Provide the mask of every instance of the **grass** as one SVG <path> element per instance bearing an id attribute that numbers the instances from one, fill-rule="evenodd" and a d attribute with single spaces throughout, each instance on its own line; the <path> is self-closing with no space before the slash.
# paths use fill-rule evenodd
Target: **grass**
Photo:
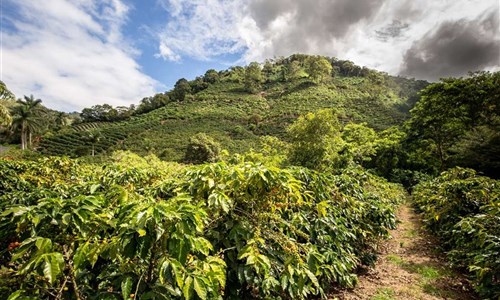
<path id="1" fill-rule="evenodd" d="M 413 238 L 417 236 L 418 234 L 418 230 L 414 229 L 410 229 L 404 233 L 404 237 L 409 238 Z"/>
<path id="2" fill-rule="evenodd" d="M 449 291 L 446 286 L 441 286 L 440 282 L 447 277 L 452 276 L 451 271 L 424 263 L 417 263 L 408 262 L 398 255 L 391 254 L 386 256 L 386 259 L 393 264 L 399 266 L 408 272 L 419 275 L 420 279 L 419 284 L 412 289 L 413 293 L 423 293 L 439 297 L 449 298 L 449 297 L 453 296 L 453 292 Z M 391 295 L 383 292 L 384 291 L 378 291 L 376 295 L 372 299 L 378 300 L 389 299 Z"/>
<path id="3" fill-rule="evenodd" d="M 393 289 L 389 288 L 378 288 L 376 294 L 369 300 L 392 300 L 397 298 L 394 298 L 395 294 L 395 292 Z"/>
<path id="4" fill-rule="evenodd" d="M 411 273 L 413 273 L 417 274 L 421 276 L 422 280 L 426 282 L 436 280 L 443 277 L 448 275 L 449 273 L 442 269 L 434 267 L 424 263 L 414 264 L 416 263 L 410 263 L 405 262 L 402 264 L 402 268 Z"/>
<path id="5" fill-rule="evenodd" d="M 404 260 L 399 256 L 398 255 L 390 254 L 391 255 L 387 255 L 386 258 L 387 260 L 396 265 L 400 266 L 404 264 Z"/>
<path id="6" fill-rule="evenodd" d="M 436 282 L 431 282 L 433 283 L 426 283 L 421 285 L 422 290 L 424 293 L 438 297 L 445 298 L 445 299 L 450 298 L 454 296 L 454 293 L 448 290 L 444 287 L 439 286 Z"/>

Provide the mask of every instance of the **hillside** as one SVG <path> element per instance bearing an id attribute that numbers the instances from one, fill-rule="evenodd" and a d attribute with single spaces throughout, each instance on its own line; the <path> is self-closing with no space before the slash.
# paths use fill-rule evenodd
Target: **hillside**
<path id="1" fill-rule="evenodd" d="M 177 97 L 177 88 L 164 94 L 171 99 L 164 106 L 146 113 L 133 116 L 127 120 L 118 122 L 96 122 L 80 125 L 54 135 L 44 136 L 38 148 L 43 154 L 77 156 L 90 155 L 93 145 L 97 153 L 108 152 L 120 149 L 126 149 L 140 154 L 153 153 L 164 159 L 177 161 L 182 159 L 189 138 L 200 131 L 206 133 L 231 152 L 244 152 L 256 146 L 259 136 L 270 135 L 285 138 L 285 128 L 300 115 L 324 108 L 336 108 L 342 116 L 343 121 L 366 122 L 369 126 L 378 130 L 399 124 L 408 117 L 408 111 L 418 99 L 417 92 L 426 86 L 426 82 L 394 77 L 368 69 L 358 67 L 347 61 L 340 61 L 328 58 L 332 69 L 329 76 L 317 82 L 309 73 L 308 62 L 309 56 L 297 55 L 278 61 L 266 62 L 253 86 L 249 90 L 248 75 L 248 68 L 236 67 L 216 73 L 209 70 L 205 76 L 189 82 L 191 90 L 181 97 Z"/>

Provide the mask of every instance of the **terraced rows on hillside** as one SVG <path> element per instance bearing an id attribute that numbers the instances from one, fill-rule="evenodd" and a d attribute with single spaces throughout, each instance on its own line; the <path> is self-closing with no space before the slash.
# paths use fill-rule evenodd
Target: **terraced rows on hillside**
<path id="1" fill-rule="evenodd" d="M 398 83 L 376 84 L 369 79 L 361 77 L 337 77 L 328 84 L 314 84 L 305 79 L 292 82 L 273 82 L 264 85 L 261 93 L 251 94 L 245 91 L 242 83 L 224 82 L 212 84 L 206 89 L 192 96 L 189 100 L 182 102 L 172 102 L 163 107 L 125 121 L 110 123 L 94 123 L 82 124 L 70 131 L 43 138 L 38 148 L 40 152 L 50 155 L 66 155 L 74 157 L 90 154 L 93 144 L 97 153 L 120 149 L 127 149 L 140 154 L 153 153 L 166 160 L 181 160 L 190 136 L 200 132 L 205 132 L 211 136 L 230 152 L 243 152 L 258 146 L 258 136 L 269 135 L 285 138 L 286 127 L 294 121 L 299 115 L 325 108 L 337 108 L 341 114 L 344 122 L 352 121 L 363 122 L 376 129 L 384 129 L 390 126 L 400 124 L 407 116 L 407 97 L 402 97 Z M 100 135 L 98 140 L 87 138 L 89 133 Z"/>

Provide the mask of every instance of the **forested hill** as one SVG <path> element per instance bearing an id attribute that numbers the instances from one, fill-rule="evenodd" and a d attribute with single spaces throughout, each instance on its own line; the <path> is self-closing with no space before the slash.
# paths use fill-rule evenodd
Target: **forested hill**
<path id="1" fill-rule="evenodd" d="M 121 149 L 131 150 L 140 154 L 153 153 L 166 160 L 179 160 L 183 157 L 190 137 L 202 131 L 231 152 L 244 152 L 255 146 L 259 136 L 270 135 L 284 138 L 285 128 L 300 115 L 323 108 L 337 108 L 343 122 L 366 122 L 368 126 L 378 130 L 400 123 L 408 117 L 408 112 L 418 99 L 417 92 L 426 86 L 428 82 L 395 77 L 363 67 L 356 66 L 352 62 L 317 56 L 293 55 L 259 64 L 253 63 L 245 67 L 233 67 L 223 71 L 208 70 L 205 75 L 192 81 L 180 79 L 172 90 L 143 99 L 139 107 L 124 112 L 105 105 L 84 109 L 82 113 L 83 123 L 50 135 L 44 135 L 37 149 L 44 154 L 79 156 L 105 152 Z"/>

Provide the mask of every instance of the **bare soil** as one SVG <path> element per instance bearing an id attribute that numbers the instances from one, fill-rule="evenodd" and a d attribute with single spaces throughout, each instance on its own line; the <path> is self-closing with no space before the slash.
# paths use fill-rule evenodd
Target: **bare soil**
<path id="1" fill-rule="evenodd" d="M 397 229 L 390 232 L 391 236 L 389 240 L 383 241 L 379 247 L 379 258 L 373 268 L 369 268 L 360 276 L 358 285 L 353 290 L 343 290 L 331 295 L 329 299 L 350 300 L 356 299 L 377 300 L 408 299 L 430 300 L 441 299 L 458 299 L 463 300 L 478 299 L 473 291 L 469 282 L 463 275 L 447 266 L 445 257 L 440 253 L 437 240 L 430 236 L 424 231 L 419 217 L 407 203 L 400 207 L 398 214 L 399 225 Z"/>

